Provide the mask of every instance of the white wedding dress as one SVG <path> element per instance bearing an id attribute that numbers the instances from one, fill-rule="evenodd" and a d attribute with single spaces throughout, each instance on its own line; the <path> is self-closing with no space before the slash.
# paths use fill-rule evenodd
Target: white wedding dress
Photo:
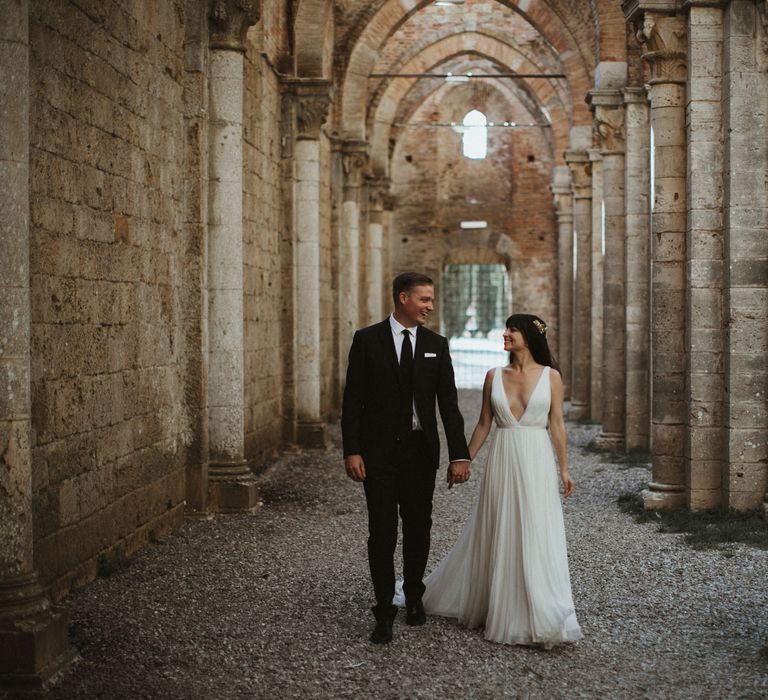
<path id="1" fill-rule="evenodd" d="M 425 580 L 426 588 L 423 600 L 426 613 L 456 618 L 469 628 L 483 627 L 487 640 L 510 644 L 540 644 L 548 646 L 581 638 L 582 634 L 575 614 L 571 591 L 564 526 L 556 463 L 547 428 L 551 400 L 550 367 L 545 367 L 530 397 L 527 407 L 519 421 L 512 415 L 502 381 L 502 368 L 497 368 L 492 379 L 491 404 L 497 428 L 494 434 L 476 505 L 462 533 L 448 554 Z"/>

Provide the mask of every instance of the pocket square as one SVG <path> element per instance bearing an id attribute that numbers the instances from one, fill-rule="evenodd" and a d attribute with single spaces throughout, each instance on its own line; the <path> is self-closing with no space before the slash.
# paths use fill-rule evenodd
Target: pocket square
<path id="1" fill-rule="evenodd" d="M 425 352 L 424 355 L 425 358 L 434 358 L 437 356 L 436 353 Z"/>

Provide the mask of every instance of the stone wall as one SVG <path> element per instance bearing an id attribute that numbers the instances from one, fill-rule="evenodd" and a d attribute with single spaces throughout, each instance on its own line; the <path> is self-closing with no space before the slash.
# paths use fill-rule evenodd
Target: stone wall
<path id="1" fill-rule="evenodd" d="M 185 141 L 182 92 L 183 28 L 178 3 L 160 3 L 148 11 L 108 2 L 84 11 L 77 2 L 32 2 L 30 28 L 31 233 L 33 458 L 36 564 L 58 597 L 73 583 L 94 577 L 98 555 L 115 546 L 130 552 L 159 531 L 181 519 L 184 497 L 184 446 L 188 433 L 182 387 L 183 353 L 181 279 L 184 268 L 182 226 Z"/>

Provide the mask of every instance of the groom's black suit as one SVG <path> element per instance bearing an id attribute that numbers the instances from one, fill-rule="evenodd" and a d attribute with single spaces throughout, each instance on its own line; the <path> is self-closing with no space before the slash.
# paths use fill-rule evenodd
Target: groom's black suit
<path id="1" fill-rule="evenodd" d="M 344 456 L 362 455 L 366 472 L 364 483 L 369 516 L 368 554 L 377 602 L 381 607 L 391 605 L 395 581 L 393 559 L 397 538 L 398 506 L 403 523 L 404 589 L 408 599 L 420 598 L 424 590 L 422 581 L 429 551 L 432 502 L 436 470 L 439 464 L 440 450 L 435 407 L 437 401 L 445 430 L 450 461 L 469 459 L 447 339 L 421 326 L 416 332 L 412 382 L 401 374 L 389 319 L 356 332 L 350 350 L 341 422 L 342 426 Z M 407 394 L 410 385 L 421 429 L 411 430 L 410 420 L 403 421 L 403 406 L 410 406 Z"/>

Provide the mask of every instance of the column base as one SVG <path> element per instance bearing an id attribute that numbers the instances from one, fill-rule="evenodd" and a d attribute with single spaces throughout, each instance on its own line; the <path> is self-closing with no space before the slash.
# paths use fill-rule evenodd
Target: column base
<path id="1" fill-rule="evenodd" d="M 211 462 L 209 466 L 208 492 L 209 500 L 208 505 L 210 510 L 220 513 L 255 513 L 260 504 L 258 489 L 253 474 L 245 461 L 231 463 Z"/>
<path id="2" fill-rule="evenodd" d="M 686 495 L 683 486 L 663 484 L 655 482 L 650 482 L 647 489 L 641 490 L 641 497 L 643 501 L 643 505 L 646 510 L 679 508 L 686 506 Z"/>
<path id="3" fill-rule="evenodd" d="M 320 422 L 299 422 L 297 425 L 297 443 L 304 448 L 315 449 L 320 448 L 324 449 L 326 446 L 326 427 L 324 423 Z"/>
<path id="4" fill-rule="evenodd" d="M 623 451 L 625 446 L 624 436 L 619 433 L 611 433 L 601 432 L 601 434 L 595 439 L 594 444 L 597 449 L 608 451 Z"/>
<path id="5" fill-rule="evenodd" d="M 52 607 L 35 574 L 0 583 L 0 689 L 11 691 L 15 694 L 36 693 L 49 687 L 76 657 L 76 650 L 69 644 L 67 615 L 62 611 Z"/>
<path id="6" fill-rule="evenodd" d="M 577 401 L 572 401 L 568 415 L 569 420 L 580 420 L 589 417 L 589 407 L 586 403 L 582 403 Z"/>

